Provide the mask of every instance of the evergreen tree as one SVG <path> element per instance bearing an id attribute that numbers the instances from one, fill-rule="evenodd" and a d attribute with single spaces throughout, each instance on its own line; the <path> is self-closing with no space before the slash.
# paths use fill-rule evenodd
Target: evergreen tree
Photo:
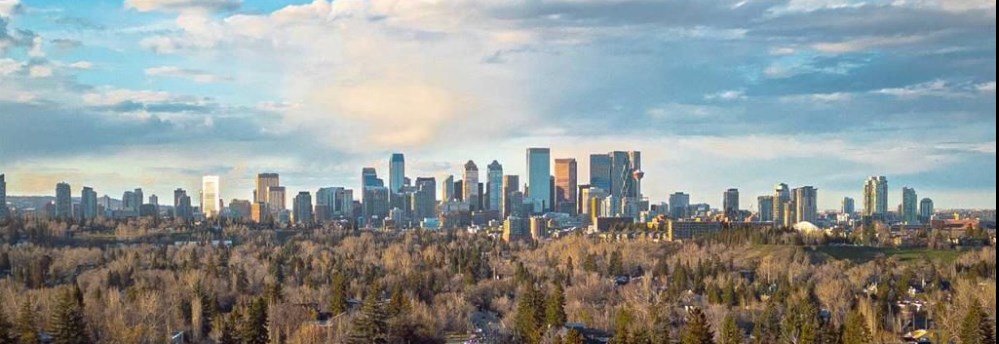
<path id="1" fill-rule="evenodd" d="M 268 304 L 266 298 L 259 297 L 251 301 L 244 317 L 242 325 L 239 331 L 239 336 L 243 344 L 267 344 L 269 338 L 268 327 Z"/>
<path id="2" fill-rule="evenodd" d="M 724 321 L 721 337 L 721 344 L 742 344 L 744 340 L 744 335 L 742 329 L 740 329 L 733 315 L 729 314 Z"/>
<path id="3" fill-rule="evenodd" d="M 660 310 L 654 309 L 649 312 L 652 314 L 652 325 L 650 336 L 650 342 L 653 344 L 670 344 L 670 322 L 666 315 Z"/>
<path id="4" fill-rule="evenodd" d="M 607 275 L 615 277 L 624 275 L 624 271 L 622 259 L 622 255 L 620 251 L 614 251 L 611 255 L 608 264 L 608 268 Z"/>
<path id="5" fill-rule="evenodd" d="M 689 312 L 687 324 L 683 331 L 681 338 L 681 344 L 714 344 L 714 335 L 703 312 L 699 309 L 694 309 Z"/>
<path id="6" fill-rule="evenodd" d="M 219 326 L 219 336 L 215 343 L 220 344 L 238 344 L 234 335 L 235 330 L 233 327 L 233 323 L 231 319 L 227 317 L 220 316 L 217 326 Z"/>
<path id="7" fill-rule="evenodd" d="M 960 333 L 961 344 L 993 344 L 997 342 L 994 336 L 994 326 L 987 313 L 982 308 L 977 299 L 969 309 L 962 323 Z"/>
<path id="8" fill-rule="evenodd" d="M 842 340 L 842 344 L 872 344 L 874 343 L 872 335 L 870 330 L 867 326 L 865 316 L 855 310 L 849 313 L 847 317 Z"/>
<path id="9" fill-rule="evenodd" d="M 564 326 L 567 321 L 567 316 L 564 309 L 566 301 L 563 288 L 561 284 L 556 283 L 553 292 L 548 298 L 545 307 L 545 324 L 550 328 L 560 328 Z"/>
<path id="10" fill-rule="evenodd" d="M 592 273 L 598 272 L 598 267 L 595 254 L 587 254 L 584 260 L 583 267 L 584 271 Z"/>
<path id="11" fill-rule="evenodd" d="M 574 329 L 567 330 L 567 332 L 563 340 L 563 344 L 585 344 L 585 339 L 581 333 Z"/>
<path id="12" fill-rule="evenodd" d="M 332 288 L 330 308 L 330 312 L 335 316 L 348 311 L 348 284 L 346 276 L 343 272 L 338 270 L 334 274 L 332 280 Z"/>
<path id="13" fill-rule="evenodd" d="M 806 299 L 793 302 L 785 313 L 784 318 L 781 324 L 784 342 L 791 343 L 815 343 L 819 339 L 820 323 L 819 325 L 818 313 L 811 301 Z"/>
<path id="14" fill-rule="evenodd" d="M 38 330 L 36 326 L 36 322 L 35 311 L 33 310 L 32 301 L 29 295 L 22 303 L 21 303 L 15 323 L 14 328 L 15 332 L 19 339 L 19 344 L 40 344 L 40 340 Z"/>
<path id="15" fill-rule="evenodd" d="M 397 317 L 409 311 L 411 303 L 408 297 L 401 286 L 397 285 L 393 290 L 390 300 L 388 308 L 388 315 L 391 319 L 391 317 Z"/>
<path id="16" fill-rule="evenodd" d="M 53 310 L 51 322 L 51 333 L 54 344 L 82 344 L 91 343 L 86 327 L 80 306 L 73 290 L 67 290 L 60 293 Z"/>
<path id="17" fill-rule="evenodd" d="M 518 343 L 535 344 L 540 342 L 541 330 L 539 326 L 543 319 L 538 316 L 545 313 L 539 307 L 537 300 L 541 298 L 539 294 L 531 284 L 523 286 L 523 290 L 518 300 L 517 309 L 515 320 L 514 336 Z"/>
<path id="18" fill-rule="evenodd" d="M 16 338 L 14 328 L 12 323 L 7 318 L 6 314 L 0 308 L 0 343 L 14 343 Z M 2 304 L 4 300 L 0 299 L 0 304 Z"/>
<path id="19" fill-rule="evenodd" d="M 365 297 L 361 310 L 361 314 L 354 319 L 352 323 L 352 327 L 347 341 L 351 344 L 379 344 L 386 343 L 387 337 L 387 332 L 386 315 L 380 303 L 380 289 L 375 286 L 368 293 Z"/>

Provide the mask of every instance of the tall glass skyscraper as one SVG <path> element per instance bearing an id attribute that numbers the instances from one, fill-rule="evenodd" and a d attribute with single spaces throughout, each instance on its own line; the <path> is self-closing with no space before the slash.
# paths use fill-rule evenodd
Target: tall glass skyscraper
<path id="1" fill-rule="evenodd" d="M 590 187 L 597 188 L 609 192 L 611 188 L 611 159 L 609 155 L 603 154 L 594 154 L 590 156 Z"/>
<path id="2" fill-rule="evenodd" d="M 775 185 L 773 198 L 773 213 L 775 225 L 779 226 L 790 226 L 788 219 L 787 208 L 786 206 L 791 202 L 791 194 L 788 185 L 783 183 Z"/>
<path id="3" fill-rule="evenodd" d="M 552 209 L 551 201 L 552 197 L 551 158 L 551 153 L 549 148 L 528 148 L 527 153 L 528 189 L 528 199 L 533 205 L 535 213 L 543 213 Z"/>
<path id="4" fill-rule="evenodd" d="M 875 177 L 870 177 L 865 184 L 864 195 L 864 216 L 881 217 L 887 215 L 888 211 L 888 183 L 886 177 L 882 176 Z"/>
<path id="5" fill-rule="evenodd" d="M 84 187 L 81 192 L 81 203 L 80 209 L 82 213 L 80 217 L 85 220 L 91 220 L 97 218 L 98 213 L 97 194 L 91 187 Z"/>
<path id="6" fill-rule="evenodd" d="M 904 187 L 902 193 L 902 201 L 901 216 L 906 225 L 914 225 L 919 224 L 918 200 L 916 191 L 912 188 Z"/>
<path id="7" fill-rule="evenodd" d="M 817 207 L 817 189 L 810 186 L 803 187 L 794 189 L 794 200 L 795 206 L 796 222 L 809 222 L 814 224 L 818 218 Z"/>
<path id="8" fill-rule="evenodd" d="M 7 216 L 8 211 L 6 199 L 6 188 L 5 175 L 0 173 L 0 219 L 5 219 L 8 215 Z"/>
<path id="9" fill-rule="evenodd" d="M 391 156 L 390 165 L 389 187 L 392 194 L 400 194 L 405 183 L 405 159 L 403 154 L 399 153 L 396 153 Z"/>
<path id="10" fill-rule="evenodd" d="M 503 168 L 501 164 L 494 160 L 487 168 L 487 191 L 488 199 L 486 207 L 489 210 L 500 211 L 503 209 L 502 205 L 503 199 L 502 195 L 503 191 Z"/>
<path id="11" fill-rule="evenodd" d="M 214 218 L 220 214 L 220 180 L 219 176 L 204 176 L 202 180 L 202 200 L 201 209 L 206 218 Z"/>
<path id="12" fill-rule="evenodd" d="M 60 183 L 56 185 L 55 218 L 66 219 L 72 218 L 72 207 L 71 188 L 69 184 L 65 183 Z"/>
<path id="13" fill-rule="evenodd" d="M 577 176 L 577 163 L 575 159 L 555 159 L 555 210 L 564 213 L 575 214 L 577 206 L 576 204 L 577 200 L 578 183 Z"/>
<path id="14" fill-rule="evenodd" d="M 462 199 L 469 204 L 472 211 L 481 210 L 481 195 L 479 191 L 479 171 L 475 163 L 470 160 L 464 166 L 464 171 L 462 189 Z"/>
<path id="15" fill-rule="evenodd" d="M 255 184 L 255 196 L 254 203 L 268 203 L 268 191 L 270 187 L 275 187 L 280 186 L 280 179 L 278 173 L 262 173 L 257 175 L 257 178 Z"/>

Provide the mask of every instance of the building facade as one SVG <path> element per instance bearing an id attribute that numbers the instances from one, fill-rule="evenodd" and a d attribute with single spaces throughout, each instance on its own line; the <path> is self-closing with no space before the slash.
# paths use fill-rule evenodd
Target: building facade
<path id="1" fill-rule="evenodd" d="M 902 193 L 901 217 L 903 222 L 908 225 L 916 225 L 920 223 L 919 218 L 918 200 L 916 191 L 912 188 L 904 187 Z"/>
<path id="2" fill-rule="evenodd" d="M 731 221 L 736 221 L 740 220 L 741 216 L 740 204 L 739 199 L 739 190 L 734 188 L 725 191 L 723 198 L 723 210 L 725 217 Z"/>
<path id="3" fill-rule="evenodd" d="M 202 212 L 206 218 L 213 218 L 219 215 L 221 210 L 219 209 L 220 199 L 220 178 L 217 176 L 204 176 L 202 179 L 202 201 L 201 208 Z"/>
<path id="4" fill-rule="evenodd" d="M 888 182 L 885 176 L 878 176 L 876 177 L 870 177 L 866 182 L 864 190 L 864 215 L 870 217 L 877 217 L 884 218 L 888 213 Z"/>
<path id="5" fill-rule="evenodd" d="M 672 194 L 669 198 L 670 212 L 670 217 L 676 220 L 687 219 L 690 215 L 689 211 L 690 205 L 690 195 L 682 192 Z"/>
<path id="6" fill-rule="evenodd" d="M 553 198 L 551 180 L 551 152 L 549 148 L 529 148 L 527 151 L 527 161 L 528 181 L 527 199 L 533 206 L 533 213 L 544 213 L 552 208 L 551 199 Z"/>
<path id="7" fill-rule="evenodd" d="M 818 219 L 817 202 L 817 189 L 810 186 L 803 186 L 805 187 L 795 188 L 794 192 L 795 224 L 803 222 L 816 223 Z"/>
<path id="8" fill-rule="evenodd" d="M 56 185 L 55 217 L 59 219 L 70 219 L 74 216 L 72 212 L 73 206 L 71 191 L 71 186 L 68 184 L 63 182 Z"/>
<path id="9" fill-rule="evenodd" d="M 487 199 L 486 210 L 501 211 L 503 210 L 503 192 L 504 186 L 503 182 L 504 174 L 503 167 L 499 162 L 494 160 L 487 166 L 487 183 L 486 187 Z"/>
<path id="10" fill-rule="evenodd" d="M 577 163 L 575 159 L 555 159 L 555 210 L 562 213 L 575 214 L 577 207 L 577 190 L 578 186 L 577 175 Z"/>
<path id="11" fill-rule="evenodd" d="M 81 197 L 80 208 L 81 212 L 80 217 L 85 220 L 92 220 L 98 218 L 98 197 L 96 192 L 90 187 L 84 187 L 81 192 Z"/>
<path id="12" fill-rule="evenodd" d="M 313 222 L 313 206 L 311 194 L 307 191 L 303 191 L 298 193 L 294 199 L 292 213 L 294 222 L 298 224 L 308 224 Z"/>
<path id="13" fill-rule="evenodd" d="M 759 216 L 758 220 L 761 222 L 774 222 L 775 220 L 773 211 L 774 209 L 774 196 L 759 196 L 757 202 L 758 200 L 758 212 Z"/>
<path id="14" fill-rule="evenodd" d="M 476 164 L 470 160 L 464 165 L 462 185 L 462 199 L 469 204 L 471 211 L 482 210 L 479 186 L 479 171 Z"/>

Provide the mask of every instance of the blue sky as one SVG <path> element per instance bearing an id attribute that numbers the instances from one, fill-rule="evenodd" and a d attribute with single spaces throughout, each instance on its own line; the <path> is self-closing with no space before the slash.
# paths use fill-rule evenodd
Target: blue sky
<path id="1" fill-rule="evenodd" d="M 585 181 L 589 154 L 617 150 L 641 150 L 647 175 L 642 190 L 656 203 L 675 191 L 691 192 L 693 201 L 719 205 L 724 189 L 740 187 L 745 205 L 780 182 L 818 187 L 821 209 L 836 209 L 842 196 L 858 198 L 868 175 L 888 175 L 893 205 L 900 202 L 901 186 L 910 186 L 942 208 L 996 207 L 995 0 L 356 0 L 318 1 L 190 0 L 61 1 L 0 0 L 0 173 L 6 173 L 10 194 L 51 194 L 57 181 L 94 187 L 100 193 L 115 196 L 136 186 L 164 196 L 178 186 L 197 191 L 201 174 L 221 174 L 225 199 L 249 198 L 255 173 L 276 171 L 290 190 L 314 190 L 322 186 L 358 187 L 361 166 L 375 166 L 386 176 L 390 152 L 406 152 L 410 177 L 457 174 L 462 163 L 473 158 L 480 166 L 499 159 L 508 174 L 524 174 L 525 147 L 551 146 L 554 157 L 577 157 Z"/>

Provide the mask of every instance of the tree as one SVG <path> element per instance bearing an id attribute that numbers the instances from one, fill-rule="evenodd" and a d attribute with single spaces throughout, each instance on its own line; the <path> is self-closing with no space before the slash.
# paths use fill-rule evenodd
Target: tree
<path id="1" fill-rule="evenodd" d="M 520 343 L 535 344 L 540 342 L 541 332 L 540 325 L 543 319 L 541 315 L 545 314 L 539 307 L 537 300 L 542 298 L 533 286 L 529 284 L 524 286 L 518 301 L 515 322 L 514 334 L 516 341 Z"/>
<path id="2" fill-rule="evenodd" d="M 7 317 L 1 309 L 0 312 L 0 343 L 14 343 L 16 338 L 14 329 L 13 324 L 9 321 Z M 0 298 L 0 305 L 4 301 Z"/>
<path id="3" fill-rule="evenodd" d="M 550 328 L 560 328 L 564 326 L 567 321 L 567 316 L 564 308 L 566 303 L 563 286 L 560 284 L 556 283 L 552 293 L 547 299 L 545 307 L 545 324 Z"/>
<path id="4" fill-rule="evenodd" d="M 681 344 L 714 344 L 714 335 L 708 323 L 705 315 L 702 310 L 695 308 L 689 312 L 687 324 L 683 331 L 681 338 Z"/>
<path id="5" fill-rule="evenodd" d="M 961 325 L 960 336 L 961 344 L 993 344 L 997 342 L 994 336 L 994 326 L 992 321 L 988 318 L 988 314 L 984 311 L 977 299 L 969 309 Z"/>
<path id="6" fill-rule="evenodd" d="M 344 273 L 338 270 L 334 274 L 332 280 L 332 288 L 330 308 L 330 312 L 335 316 L 348 311 L 348 286 L 347 279 Z"/>
<path id="7" fill-rule="evenodd" d="M 237 344 L 237 341 L 234 335 L 235 330 L 234 328 L 232 319 L 228 317 L 224 317 L 220 316 L 218 321 L 219 331 L 219 336 L 216 342 L 218 344 Z"/>
<path id="8" fill-rule="evenodd" d="M 848 314 L 844 330 L 842 344 L 873 344 L 873 338 L 870 330 L 867 326 L 867 321 L 864 315 L 855 310 Z"/>
<path id="9" fill-rule="evenodd" d="M 820 326 L 818 317 L 818 313 L 811 301 L 806 298 L 793 302 L 789 308 L 785 313 L 784 318 L 781 324 L 782 328 L 781 332 L 785 342 L 794 344 L 811 343 L 815 343 L 819 337 Z"/>
<path id="10" fill-rule="evenodd" d="M 744 340 L 744 335 L 742 331 L 739 327 L 733 315 L 729 314 L 724 321 L 722 332 L 721 340 L 721 344 L 742 344 Z"/>
<path id="11" fill-rule="evenodd" d="M 622 259 L 622 255 L 620 251 L 614 251 L 611 255 L 608 264 L 608 270 L 607 272 L 609 276 L 620 276 L 624 275 L 624 271 Z"/>
<path id="12" fill-rule="evenodd" d="M 652 309 L 650 312 L 652 316 L 652 325 L 650 337 L 651 344 L 670 344 L 670 322 L 664 311 L 657 309 Z"/>
<path id="13" fill-rule="evenodd" d="M 387 337 L 387 330 L 386 315 L 379 299 L 380 290 L 377 286 L 373 286 L 367 294 L 362 305 L 361 314 L 353 320 L 350 333 L 347 342 L 353 344 L 375 344 L 386 343 Z"/>
<path id="14" fill-rule="evenodd" d="M 20 344 L 40 344 L 40 340 L 38 330 L 36 326 L 35 313 L 33 309 L 31 297 L 29 296 L 21 303 L 16 320 L 14 329 L 19 339 Z"/>
<path id="15" fill-rule="evenodd" d="M 566 334 L 563 340 L 563 344 L 585 344 L 585 340 L 580 332 L 574 329 L 569 329 Z"/>
<path id="16" fill-rule="evenodd" d="M 244 344 L 267 344 L 269 336 L 267 325 L 268 323 L 268 307 L 267 300 L 263 297 L 259 297 L 250 302 L 248 309 L 244 317 L 242 325 L 239 331 L 239 336 Z"/>
<path id="17" fill-rule="evenodd" d="M 393 290 L 388 307 L 388 317 L 397 317 L 402 315 L 409 311 L 411 306 L 411 302 L 404 292 L 403 288 L 401 286 L 397 285 Z"/>
<path id="18" fill-rule="evenodd" d="M 584 260 L 583 267 L 584 271 L 592 273 L 598 272 L 598 266 L 596 260 L 596 256 L 593 254 L 587 254 Z"/>
<path id="19" fill-rule="evenodd" d="M 51 333 L 54 344 L 82 344 L 91 343 L 86 327 L 81 309 L 75 294 L 72 290 L 64 290 L 59 296 L 52 314 L 51 325 Z"/>

